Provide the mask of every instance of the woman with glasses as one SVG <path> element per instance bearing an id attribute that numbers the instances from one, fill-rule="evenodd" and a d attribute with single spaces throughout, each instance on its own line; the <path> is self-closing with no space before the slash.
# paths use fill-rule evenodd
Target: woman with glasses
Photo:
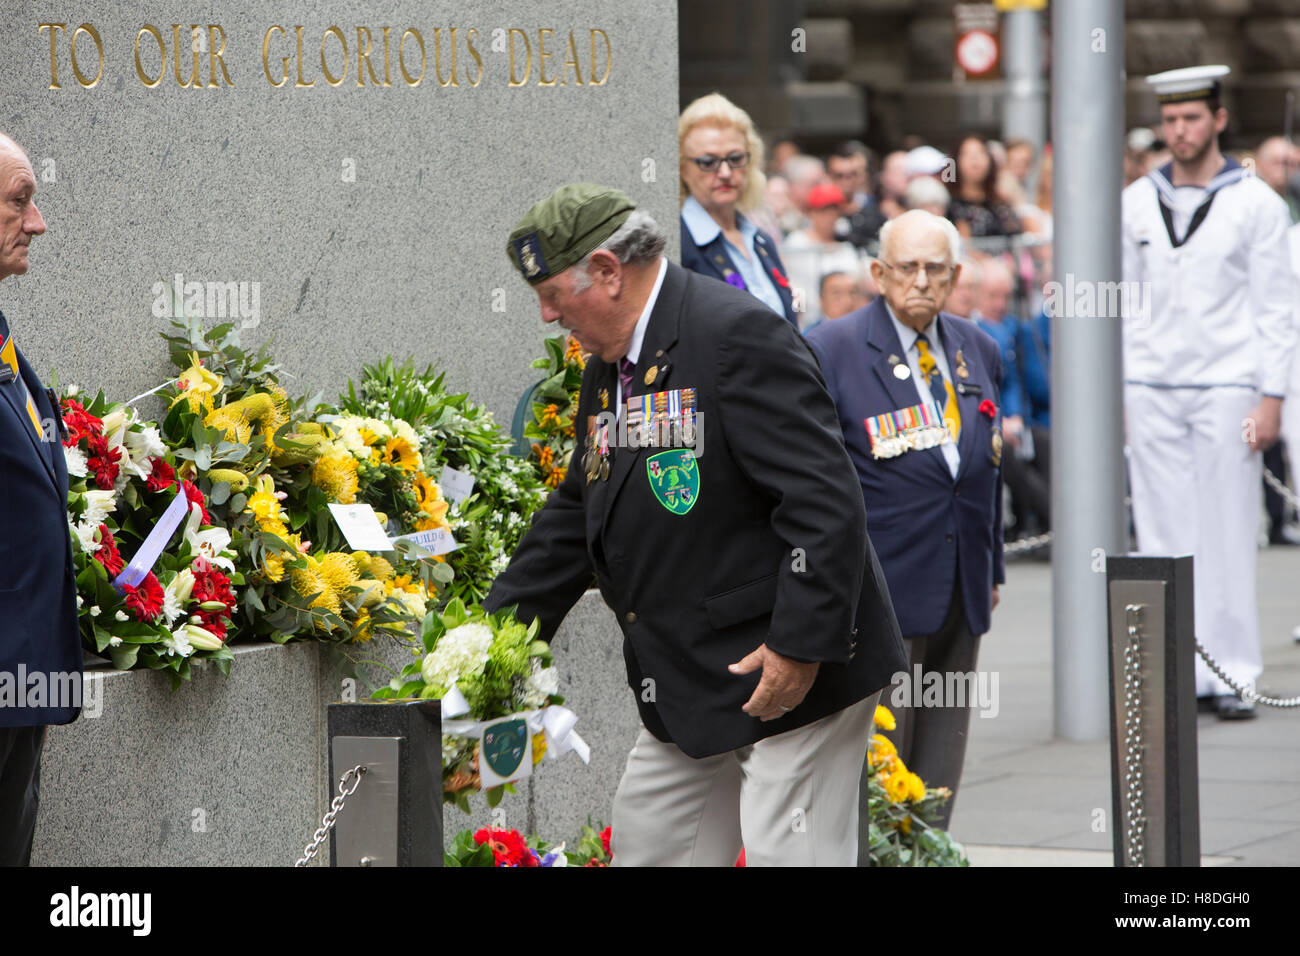
<path id="1" fill-rule="evenodd" d="M 679 141 L 682 208 L 681 264 L 686 268 L 719 279 L 752 295 L 798 328 L 789 281 L 773 240 L 741 213 L 759 206 L 764 195 L 763 146 L 747 113 L 716 92 L 695 100 L 684 110 L 679 120 Z"/>

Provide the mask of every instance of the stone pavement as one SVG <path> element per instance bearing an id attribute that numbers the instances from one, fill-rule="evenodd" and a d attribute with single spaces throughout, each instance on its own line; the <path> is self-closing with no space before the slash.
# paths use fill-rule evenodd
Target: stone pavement
<path id="1" fill-rule="evenodd" d="M 1112 866 L 1111 804 L 1108 741 L 1078 743 L 1053 739 L 1051 607 L 1051 569 L 1048 563 L 1022 559 L 1008 564 L 1008 579 L 990 631 L 981 642 L 979 670 L 999 672 L 999 714 L 990 719 L 973 715 L 964 775 L 950 829 L 966 846 L 973 866 Z M 1254 721 L 1220 722 L 1212 714 L 1197 717 L 1202 865 L 1300 866 L 1300 709 L 1284 710 L 1259 706 Z M 1300 696 L 1300 647 L 1291 634 L 1300 621 L 1300 548 L 1273 547 L 1260 551 L 1259 592 L 1264 669 L 1258 690 L 1273 696 Z M 1106 832 L 1093 832 L 1094 808 L 1105 810 Z"/>

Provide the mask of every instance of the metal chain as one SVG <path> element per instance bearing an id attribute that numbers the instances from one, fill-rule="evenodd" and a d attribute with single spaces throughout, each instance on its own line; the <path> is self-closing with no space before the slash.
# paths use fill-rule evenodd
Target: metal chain
<path id="1" fill-rule="evenodd" d="M 1263 470 L 1264 481 L 1276 492 L 1293 506 L 1300 508 L 1300 497 L 1290 489 L 1266 467 Z"/>
<path id="2" fill-rule="evenodd" d="M 338 786 L 339 795 L 333 799 L 330 808 L 324 815 L 321 827 L 316 830 L 312 842 L 305 847 L 303 857 L 296 861 L 295 867 L 303 867 L 314 857 L 329 832 L 335 825 L 337 816 L 344 806 L 346 798 L 355 792 L 363 775 L 368 771 L 364 765 L 358 765 L 343 773 Z M 349 789 L 348 787 L 348 777 L 354 777 Z"/>
<path id="3" fill-rule="evenodd" d="M 1144 837 L 1146 824 L 1143 800 L 1143 778 L 1142 757 L 1143 739 L 1141 723 L 1141 684 L 1140 613 L 1143 606 L 1131 604 L 1125 607 L 1129 641 L 1124 654 L 1125 734 L 1125 750 L 1127 821 L 1127 845 L 1129 866 L 1144 867 Z"/>
<path id="4" fill-rule="evenodd" d="M 1300 707 L 1300 696 L 1285 698 L 1275 698 L 1259 694 L 1245 685 L 1232 680 L 1217 662 L 1204 648 L 1198 640 L 1195 649 L 1212 672 L 1228 685 L 1244 700 L 1254 703 L 1259 703 L 1278 708 L 1293 708 Z"/>
<path id="5" fill-rule="evenodd" d="M 1026 537 L 1004 545 L 1004 555 L 1008 556 L 1037 549 L 1045 546 L 1051 542 L 1053 537 L 1051 531 L 1037 536 Z"/>

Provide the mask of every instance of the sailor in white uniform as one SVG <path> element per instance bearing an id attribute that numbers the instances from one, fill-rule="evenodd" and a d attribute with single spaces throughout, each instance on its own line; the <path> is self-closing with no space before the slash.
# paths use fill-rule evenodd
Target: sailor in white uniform
<path id="1" fill-rule="evenodd" d="M 1162 135 L 1173 155 L 1172 162 L 1127 186 L 1122 197 L 1123 275 L 1126 287 L 1123 333 L 1126 426 L 1137 547 L 1146 554 L 1194 554 L 1196 638 L 1231 677 L 1251 687 L 1262 671 L 1256 593 L 1256 561 L 1260 512 L 1261 451 L 1277 441 L 1296 332 L 1292 310 L 1299 291 L 1290 269 L 1285 202 L 1264 183 L 1218 149 L 1217 136 L 1226 127 L 1227 113 L 1219 104 L 1219 79 L 1230 71 L 1225 66 L 1204 66 L 1147 76 L 1160 102 Z M 1197 697 L 1210 700 L 1221 719 L 1253 717 L 1255 712 L 1197 658 Z"/>

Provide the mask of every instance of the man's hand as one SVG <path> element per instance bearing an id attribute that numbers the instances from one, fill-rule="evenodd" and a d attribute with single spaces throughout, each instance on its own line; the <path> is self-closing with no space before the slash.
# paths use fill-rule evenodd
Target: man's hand
<path id="1" fill-rule="evenodd" d="M 999 593 L 998 586 L 994 585 L 992 589 L 991 605 L 991 609 L 995 609 L 998 605 L 999 601 Z"/>
<path id="2" fill-rule="evenodd" d="M 1252 451 L 1264 451 L 1272 447 L 1280 437 L 1282 399 L 1265 395 L 1257 407 L 1250 412 L 1248 419 L 1254 426 L 1250 433 L 1252 437 L 1250 447 Z"/>
<path id="3" fill-rule="evenodd" d="M 791 659 L 767 648 L 766 644 L 761 644 L 757 649 L 729 667 L 732 674 L 745 675 L 761 668 L 762 674 L 759 684 L 749 700 L 742 708 L 746 713 L 763 721 L 780 718 L 793 709 L 803 700 L 814 681 L 819 667 L 819 662 L 804 662 Z"/>

